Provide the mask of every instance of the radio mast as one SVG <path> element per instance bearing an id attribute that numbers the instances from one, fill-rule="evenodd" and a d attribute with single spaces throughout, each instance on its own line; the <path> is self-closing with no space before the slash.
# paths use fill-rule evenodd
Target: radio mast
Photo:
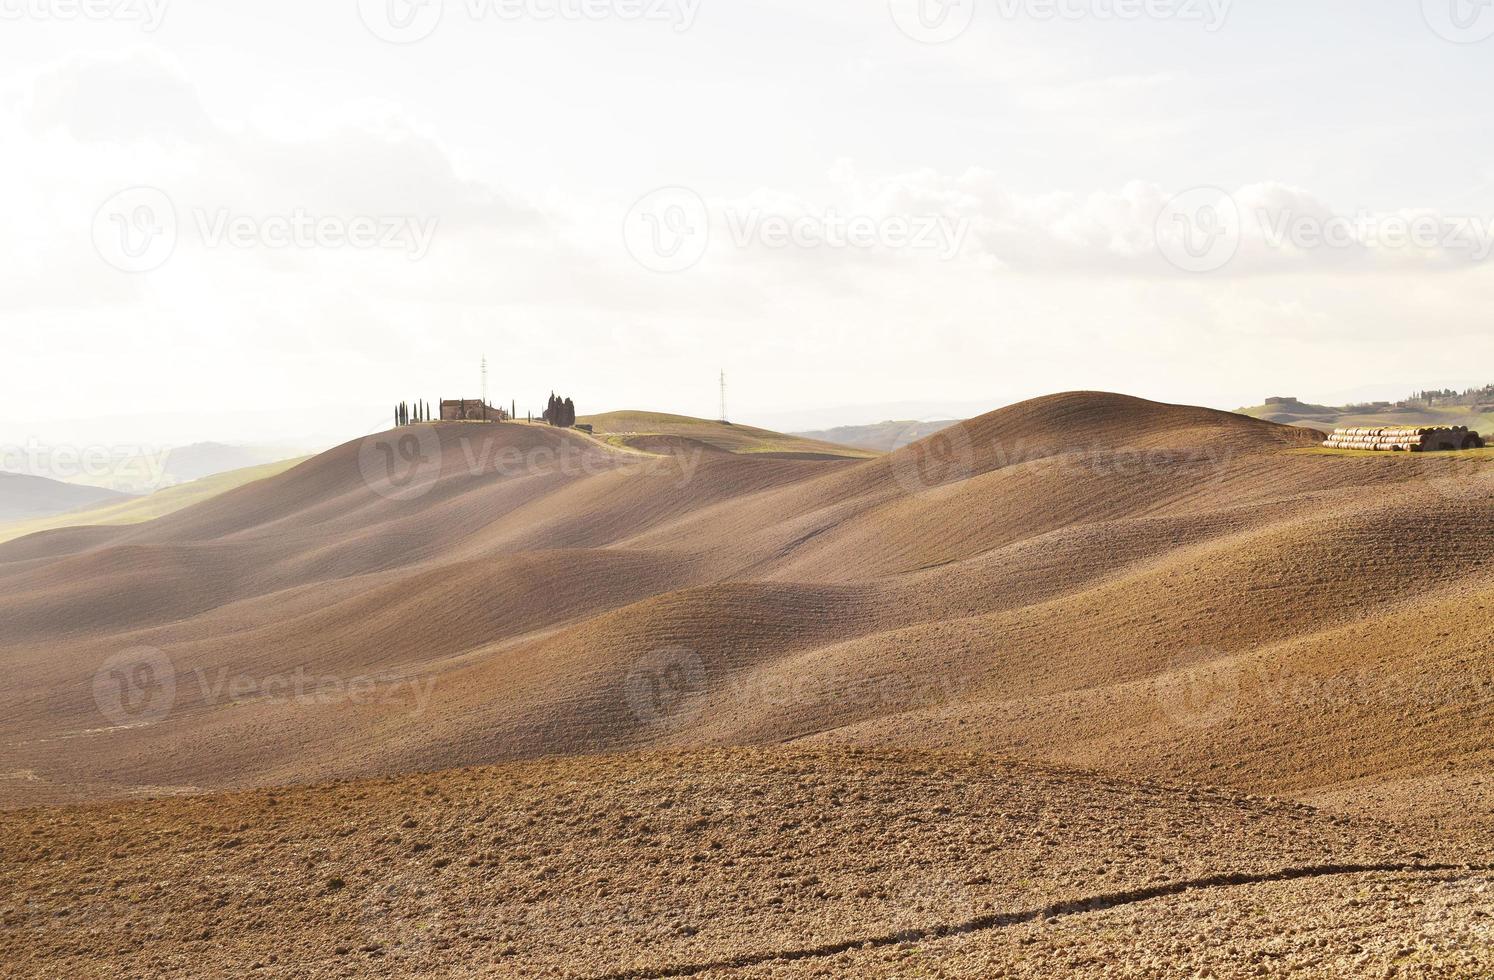
<path id="1" fill-rule="evenodd" d="M 724 423 L 728 420 L 726 391 L 726 377 L 723 369 L 720 374 L 720 421 Z"/>
<path id="2" fill-rule="evenodd" d="M 485 353 L 481 359 L 481 397 L 485 414 L 488 403 L 488 368 Z"/>

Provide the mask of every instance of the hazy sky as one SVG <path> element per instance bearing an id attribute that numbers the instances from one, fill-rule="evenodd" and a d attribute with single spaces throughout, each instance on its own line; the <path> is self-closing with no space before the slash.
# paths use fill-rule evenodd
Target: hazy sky
<path id="1" fill-rule="evenodd" d="M 963 414 L 1054 390 L 1100 388 L 1229 408 L 1281 393 L 1328 400 L 1379 385 L 1388 389 L 1493 381 L 1494 134 L 1485 104 L 1494 60 L 1494 6 L 1466 0 L 694 0 L 258 0 L 0 0 L 0 179 L 8 204 L 1 287 L 6 405 L 1 441 L 321 439 L 372 431 L 398 398 L 475 396 L 480 354 L 491 359 L 491 400 L 539 408 L 552 387 L 574 396 L 582 412 L 635 406 L 714 416 L 719 369 L 728 371 L 732 416 L 787 427 L 875 420 L 884 411 Z"/>

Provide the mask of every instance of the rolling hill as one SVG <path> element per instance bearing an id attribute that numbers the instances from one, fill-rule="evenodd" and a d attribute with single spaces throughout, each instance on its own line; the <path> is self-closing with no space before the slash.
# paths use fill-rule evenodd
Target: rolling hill
<path id="1" fill-rule="evenodd" d="M 5 472 L 0 472 L 0 521 L 11 521 L 37 519 L 107 504 L 121 504 L 131 499 L 128 495 L 109 490 L 72 484 L 46 478 Z"/>
<path id="2" fill-rule="evenodd" d="M 0 523 L 0 543 L 44 531 L 83 526 L 111 526 L 143 523 L 206 500 L 239 486 L 283 472 L 303 460 L 286 460 L 223 473 L 164 489 L 143 497 L 134 497 L 86 488 L 106 502 L 51 516 L 12 519 L 10 523 Z M 0 475 L 0 487 L 4 486 L 5 475 Z"/>
<path id="3" fill-rule="evenodd" d="M 737 424 L 662 413 L 631 411 L 621 411 L 577 418 L 578 423 L 591 425 L 598 436 L 617 446 L 659 447 L 666 444 L 659 440 L 688 440 L 706 447 L 732 453 L 758 453 L 849 458 L 867 458 L 875 453 L 843 445 Z"/>
<path id="4" fill-rule="evenodd" d="M 937 421 L 888 421 L 867 425 L 843 426 L 821 431 L 794 433 L 804 438 L 835 443 L 880 453 L 890 452 L 910 443 L 926 438 L 958 422 L 954 420 Z"/>
<path id="5" fill-rule="evenodd" d="M 438 423 L 377 434 L 144 524 L 51 530 L 0 545 L 0 635 L 9 681 L 0 696 L 0 802 L 71 805 L 7 817 L 0 880 L 32 898 L 10 908 L 11 962 L 43 963 L 70 976 L 108 975 L 95 942 L 113 943 L 135 965 L 159 953 L 316 977 L 360 969 L 397 975 L 735 976 L 910 975 L 936 944 L 950 976 L 1155 969 L 1158 948 L 1217 973 L 1226 954 L 1203 936 L 1240 932 L 1263 905 L 1324 942 L 1279 949 L 1270 961 L 1324 974 L 1406 961 L 1477 972 L 1488 833 L 1494 830 L 1494 686 L 1487 631 L 1494 600 L 1494 467 L 1472 457 L 1318 455 L 1314 433 L 1230 413 L 1075 391 L 1006 407 L 873 459 L 662 416 L 598 417 L 598 438 L 537 425 Z M 130 938 L 122 903 L 156 881 L 176 881 L 160 948 Z M 63 908 L 110 939 L 45 931 Z M 1358 894 L 1381 903 L 1378 919 L 1343 911 Z M 22 856 L 37 845 L 67 861 L 39 867 Z M 263 937 L 294 933 L 270 960 Z M 224 910 L 203 920 L 196 895 Z M 1443 934 L 1420 932 L 1430 907 Z"/>

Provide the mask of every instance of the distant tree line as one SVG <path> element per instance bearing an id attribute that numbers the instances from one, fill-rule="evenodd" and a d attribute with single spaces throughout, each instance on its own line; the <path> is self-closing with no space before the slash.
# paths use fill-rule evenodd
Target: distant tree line
<path id="1" fill-rule="evenodd" d="M 571 398 L 561 399 L 552 391 L 549 397 L 546 410 L 541 418 L 551 426 L 569 428 L 574 426 L 576 422 L 576 410 Z"/>
<path id="2" fill-rule="evenodd" d="M 1430 405 L 1479 405 L 1494 402 L 1494 384 L 1480 388 L 1471 388 L 1461 392 L 1451 389 L 1422 391 L 1414 394 L 1409 402 L 1400 403 L 1400 407 L 1412 407 L 1412 403 Z"/>
<path id="3" fill-rule="evenodd" d="M 407 402 L 400 402 L 395 406 L 394 415 L 396 427 L 405 426 L 415 423 L 432 421 L 431 405 L 423 400 L 418 400 L 413 406 Z"/>

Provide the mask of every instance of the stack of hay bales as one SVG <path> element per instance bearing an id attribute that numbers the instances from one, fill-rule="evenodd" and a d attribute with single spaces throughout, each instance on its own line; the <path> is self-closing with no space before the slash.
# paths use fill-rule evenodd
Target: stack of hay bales
<path id="1" fill-rule="evenodd" d="M 1383 427 L 1350 427 L 1337 429 L 1324 444 L 1325 448 L 1401 452 L 1432 452 L 1484 448 L 1485 443 L 1478 433 L 1470 431 L 1467 427 L 1425 427 L 1387 426 Z"/>

